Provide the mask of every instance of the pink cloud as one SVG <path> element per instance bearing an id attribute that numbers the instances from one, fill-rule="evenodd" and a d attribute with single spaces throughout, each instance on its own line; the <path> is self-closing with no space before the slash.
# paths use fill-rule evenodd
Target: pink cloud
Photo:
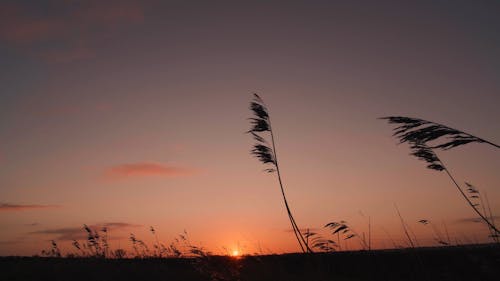
<path id="1" fill-rule="evenodd" d="M 23 21 L 19 19 L 11 19 L 10 21 L 4 22 L 2 28 L 0 29 L 0 33 L 3 39 L 12 42 L 24 44 L 43 40 L 60 33 L 63 29 L 59 22 L 51 20 L 33 20 Z"/>
<path id="2" fill-rule="evenodd" d="M 87 59 L 91 58 L 95 56 L 95 54 L 92 49 L 82 46 L 68 48 L 60 50 L 47 50 L 34 55 L 48 62 L 55 63 L 65 63 L 78 60 Z"/>
<path id="3" fill-rule="evenodd" d="M 87 7 L 76 12 L 75 15 L 80 21 L 89 24 L 98 24 L 102 26 L 113 27 L 113 26 L 128 23 L 141 23 L 144 19 L 144 12 L 142 7 L 138 1 L 89 1 Z"/>
<path id="4" fill-rule="evenodd" d="M 55 36 L 60 35 L 66 31 L 67 27 L 61 19 L 57 18 L 51 18 L 37 17 L 28 13 L 27 11 L 27 7 L 17 3 L 6 4 L 0 4 L 0 39 L 11 43 L 24 45 L 42 41 Z"/>
<path id="5" fill-rule="evenodd" d="M 106 178 L 111 179 L 115 179 L 135 177 L 155 176 L 172 177 L 191 175 L 195 172 L 192 169 L 170 166 L 158 163 L 144 162 L 141 163 L 123 164 L 111 167 L 106 170 L 104 174 Z"/>
<path id="6" fill-rule="evenodd" d="M 126 1 L 100 1 L 94 0 L 75 4 L 73 1 L 62 1 L 58 4 L 61 8 L 61 13 L 48 16 L 44 14 L 37 14 L 27 5 L 15 2 L 7 3 L 0 3 L 0 39 L 9 43 L 29 55 L 54 63 L 62 63 L 91 58 L 96 54 L 91 47 L 99 34 L 107 34 L 121 28 L 125 28 L 131 24 L 137 24 L 144 21 L 144 10 L 141 2 L 132 0 Z"/>
<path id="7" fill-rule="evenodd" d="M 16 204 L 4 203 L 0 203 L 0 212 L 7 211 L 22 211 L 36 209 L 43 209 L 58 208 L 61 206 L 55 205 L 48 205 L 28 204 Z"/>
<path id="8" fill-rule="evenodd" d="M 483 222 L 480 217 L 466 217 L 468 218 L 463 218 L 456 220 L 456 223 L 481 223 Z M 496 220 L 500 219 L 500 216 L 493 216 L 492 219 Z"/>
<path id="9" fill-rule="evenodd" d="M 51 229 L 47 229 L 36 231 L 31 232 L 28 234 L 47 235 L 56 236 L 56 240 L 62 240 L 60 241 L 69 240 L 85 240 L 88 236 L 88 234 L 83 227 L 74 227 Z M 104 223 L 91 225 L 87 226 L 93 231 L 102 231 L 103 228 L 106 228 L 110 232 L 117 232 L 131 228 L 141 227 L 141 225 L 133 224 L 122 222 L 110 222 Z M 111 235 L 110 239 L 119 239 L 120 237 L 115 235 Z"/>

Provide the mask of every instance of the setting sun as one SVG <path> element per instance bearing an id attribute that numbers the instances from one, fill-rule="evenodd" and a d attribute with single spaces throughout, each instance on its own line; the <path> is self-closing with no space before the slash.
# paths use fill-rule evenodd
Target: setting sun
<path id="1" fill-rule="evenodd" d="M 231 255 L 234 257 L 236 257 L 240 256 L 240 252 L 237 250 L 233 250 Z"/>

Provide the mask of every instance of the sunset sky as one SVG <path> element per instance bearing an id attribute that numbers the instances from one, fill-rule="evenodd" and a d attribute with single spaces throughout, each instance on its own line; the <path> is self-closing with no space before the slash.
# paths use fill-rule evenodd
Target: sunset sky
<path id="1" fill-rule="evenodd" d="M 424 163 L 408 155 L 408 147 L 391 136 L 392 127 L 378 117 L 397 115 L 419 117 L 460 129 L 498 144 L 500 140 L 500 4 L 496 1 L 151 1 L 55 1 L 1 1 L 0 12 L 0 255 L 33 255 L 49 247 L 53 238 L 69 253 L 72 239 L 84 239 L 83 224 L 110 227 L 111 248 L 130 248 L 129 233 L 148 242 L 153 240 L 148 227 L 154 225 L 161 240 L 167 243 L 186 230 L 192 242 L 217 252 L 238 250 L 242 253 L 278 253 L 299 251 L 286 214 L 275 175 L 262 172 L 265 167 L 249 154 L 253 141 L 248 134 L 252 93 L 259 93 L 268 106 L 272 118 L 281 170 L 290 205 L 300 228 L 317 230 L 330 221 L 346 220 L 359 232 L 367 232 L 367 219 L 371 217 L 373 245 L 379 248 L 392 247 L 391 238 L 403 245 L 405 241 L 394 202 L 422 245 L 434 245 L 431 229 L 416 222 L 421 219 L 431 220 L 444 233 L 444 221 L 452 238 L 462 243 L 488 240 L 486 226 L 469 221 L 476 217 L 444 173 L 426 169 Z M 471 182 L 488 195 L 493 213 L 500 215 L 500 150 L 481 144 L 471 144 L 438 154 L 460 182 Z"/>

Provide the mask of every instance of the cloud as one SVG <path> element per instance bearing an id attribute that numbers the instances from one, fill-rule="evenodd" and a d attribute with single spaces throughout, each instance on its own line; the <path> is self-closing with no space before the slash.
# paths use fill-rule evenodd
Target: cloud
<path id="1" fill-rule="evenodd" d="M 24 242 L 26 241 L 22 239 L 19 239 L 15 240 L 6 240 L 0 241 L 0 246 L 4 246 L 2 245 L 8 246 L 16 244 L 19 244 Z"/>
<path id="2" fill-rule="evenodd" d="M 306 233 L 308 232 L 312 233 L 315 233 L 320 231 L 320 229 L 316 228 L 302 228 L 304 229 L 300 229 L 301 234 L 302 233 Z M 283 231 L 291 233 L 295 232 L 293 230 L 293 229 L 287 229 Z"/>
<path id="3" fill-rule="evenodd" d="M 184 168 L 173 166 L 169 166 L 164 164 L 151 162 L 140 162 L 142 163 L 122 164 L 107 168 L 104 174 L 107 179 L 118 179 L 134 177 L 157 176 L 170 177 L 174 177 L 190 175 L 195 172 L 191 169 Z"/>
<path id="4" fill-rule="evenodd" d="M 56 205 L 48 205 L 28 204 L 16 204 L 4 203 L 0 203 L 0 212 L 5 211 L 22 211 L 36 209 L 43 209 L 58 208 L 62 206 Z"/>
<path id="5" fill-rule="evenodd" d="M 65 48 L 67 49 L 48 50 L 38 53 L 36 56 L 43 59 L 43 60 L 55 63 L 65 63 L 78 60 L 87 59 L 94 57 L 95 55 L 94 51 L 88 47 L 82 46 L 74 46 L 76 47 Z"/>
<path id="6" fill-rule="evenodd" d="M 52 2 L 37 4 L 43 8 L 38 10 L 31 5 L 14 1 L 7 1 L 0 3 L 0 41 L 4 41 L 26 54 L 52 63 L 62 63 L 91 58 L 95 56 L 93 45 L 100 36 L 107 36 L 121 29 L 125 30 L 129 26 L 144 22 L 144 10 L 142 2 L 133 0 L 111 0 L 107 1 L 93 0 L 80 2 L 56 0 Z M 46 10 L 53 11 L 46 14 Z"/>
<path id="7" fill-rule="evenodd" d="M 48 229 L 30 232 L 27 234 L 36 235 L 49 235 L 56 236 L 55 240 L 61 240 L 59 241 L 70 240 L 82 240 L 87 239 L 87 233 L 83 227 L 72 227 L 64 228 Z M 113 231 L 117 231 L 125 229 L 132 228 L 141 227 L 141 225 L 132 224 L 128 223 L 120 222 L 110 222 L 104 223 L 91 225 L 87 226 L 91 229 L 95 231 L 99 231 L 103 229 L 103 228 L 107 228 L 108 232 L 112 233 Z M 115 235 L 110 235 L 110 239 L 116 239 L 119 237 Z"/>
<path id="8" fill-rule="evenodd" d="M 144 20 L 144 11 L 139 1 L 107 1 L 97 0 L 95 1 L 87 1 L 86 7 L 77 11 L 75 15 L 80 21 L 89 24 L 94 24 L 110 28 L 123 24 L 139 23 Z"/>
<path id="9" fill-rule="evenodd" d="M 60 34 L 64 31 L 65 28 L 62 22 L 56 18 L 45 18 L 30 14 L 27 6 L 14 2 L 8 3 L 4 3 L 0 4 L 0 39 L 17 44 L 28 44 L 45 40 Z"/>
<path id="10" fill-rule="evenodd" d="M 457 223 L 482 223 L 483 221 L 480 217 L 476 217 L 474 218 L 462 218 L 455 221 Z M 495 220 L 499 220 L 500 218 L 500 216 L 493 216 L 494 221 Z"/>

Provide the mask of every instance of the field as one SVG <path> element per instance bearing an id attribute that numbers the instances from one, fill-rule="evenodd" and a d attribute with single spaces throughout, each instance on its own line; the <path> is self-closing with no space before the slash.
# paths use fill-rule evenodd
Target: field
<path id="1" fill-rule="evenodd" d="M 258 256 L 247 256 L 238 258 L 217 256 L 190 259 L 186 258 L 154 259 L 116 259 L 70 258 L 12 257 L 0 257 L 0 281 L 33 280 L 51 280 L 55 281 L 80 280 L 194 280 L 275 280 L 441 280 L 498 280 L 500 273 L 500 245 L 482 245 L 386 250 L 342 252 L 315 254 L 293 254 Z"/>

